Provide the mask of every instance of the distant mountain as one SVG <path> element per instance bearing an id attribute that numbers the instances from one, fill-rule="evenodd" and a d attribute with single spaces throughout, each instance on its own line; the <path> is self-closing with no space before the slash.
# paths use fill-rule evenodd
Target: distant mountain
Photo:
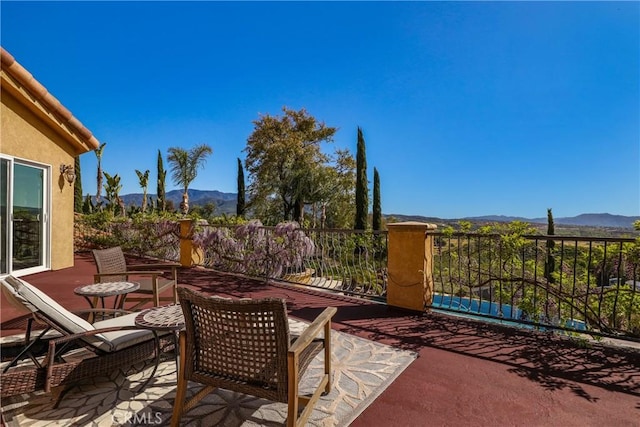
<path id="1" fill-rule="evenodd" d="M 603 213 L 594 214 L 590 213 L 571 217 L 554 218 L 554 223 L 558 225 L 617 228 L 627 228 L 632 229 L 634 222 L 640 220 L 640 216 L 626 216 Z M 451 219 L 401 214 L 384 214 L 387 218 L 392 217 L 399 221 L 416 221 L 440 224 L 448 224 L 463 220 L 474 222 L 504 222 L 521 221 L 536 224 L 546 224 L 547 218 L 531 218 L 497 215 L 492 215 Z M 226 193 L 215 190 L 204 190 L 188 189 L 190 206 L 202 205 L 213 203 L 216 207 L 215 214 L 234 214 L 236 211 L 237 193 Z M 142 201 L 142 193 L 121 195 L 126 206 L 133 205 L 140 206 Z M 182 190 L 172 190 L 167 193 L 167 198 L 177 209 L 182 200 Z M 147 194 L 155 200 L 156 194 Z"/>
<path id="2" fill-rule="evenodd" d="M 640 220 L 640 216 L 628 216 L 616 215 L 605 213 L 600 213 L 596 214 L 582 214 L 572 217 L 564 217 L 554 218 L 554 223 L 561 225 L 589 226 L 594 227 L 632 228 L 635 221 Z M 465 218 L 465 220 L 503 222 L 522 221 L 532 223 L 536 223 L 547 224 L 547 218 L 533 218 L 513 217 L 497 215 L 491 216 L 471 217 Z"/>
<path id="3" fill-rule="evenodd" d="M 215 190 L 204 190 L 188 189 L 190 207 L 198 205 L 203 206 L 209 203 L 213 203 L 216 207 L 215 214 L 234 214 L 236 211 L 237 193 L 226 193 Z M 132 193 L 121 196 L 126 206 L 134 205 L 139 207 L 142 202 L 143 193 Z M 182 190 L 173 190 L 166 193 L 167 201 L 171 201 L 177 209 L 182 200 Z M 149 197 L 156 198 L 156 193 L 146 195 Z"/>
<path id="4" fill-rule="evenodd" d="M 605 213 L 599 214 L 583 214 L 573 217 L 566 217 L 554 218 L 554 224 L 559 225 L 583 226 L 594 227 L 628 228 L 632 230 L 634 222 L 640 220 L 640 216 L 630 216 L 614 215 Z M 531 218 L 497 215 L 493 215 L 472 217 L 468 217 L 457 219 L 446 219 L 414 215 L 393 214 L 384 216 L 389 217 L 391 216 L 402 221 L 419 221 L 433 223 L 443 223 L 445 224 L 462 220 L 474 222 L 505 222 L 520 221 L 535 224 L 546 224 L 548 218 Z"/>
<path id="5" fill-rule="evenodd" d="M 640 220 L 640 216 L 628 216 L 614 215 L 606 213 L 602 213 L 600 214 L 583 214 L 573 217 L 561 218 L 561 224 L 609 227 L 633 228 L 633 222 Z M 546 218 L 542 222 L 546 222 Z"/>

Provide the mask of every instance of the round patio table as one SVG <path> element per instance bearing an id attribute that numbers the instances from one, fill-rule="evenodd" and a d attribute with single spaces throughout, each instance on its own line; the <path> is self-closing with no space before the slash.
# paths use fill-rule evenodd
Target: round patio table
<path id="1" fill-rule="evenodd" d="M 171 304 L 147 309 L 140 312 L 136 317 L 134 322 L 137 327 L 149 329 L 157 333 L 157 331 L 170 331 L 173 337 L 174 345 L 176 369 L 176 373 L 178 373 L 179 367 L 179 339 L 178 335 L 180 330 L 184 329 L 185 322 L 181 306 L 178 304 Z M 161 349 L 158 346 L 158 355 Z"/>
<path id="2" fill-rule="evenodd" d="M 74 293 L 82 296 L 88 301 L 92 308 L 97 308 L 98 299 L 101 301 L 102 308 L 105 308 L 105 298 L 108 297 L 115 296 L 113 309 L 122 309 L 124 305 L 125 300 L 128 293 L 138 290 L 140 287 L 139 283 L 120 281 L 118 282 L 108 282 L 96 283 L 82 286 L 74 289 Z"/>

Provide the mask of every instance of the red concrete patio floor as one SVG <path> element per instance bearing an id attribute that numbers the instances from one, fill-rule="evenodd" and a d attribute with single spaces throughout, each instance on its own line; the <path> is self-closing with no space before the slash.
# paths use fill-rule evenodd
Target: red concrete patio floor
<path id="1" fill-rule="evenodd" d="M 417 314 L 398 311 L 383 305 L 337 295 L 194 268 L 179 271 L 179 282 L 211 294 L 235 297 L 257 297 L 270 296 L 286 298 L 290 316 L 310 320 L 326 306 L 339 307 L 332 326 L 338 330 L 419 353 L 419 357 L 353 422 L 355 426 L 640 426 L 640 351 L 594 344 L 585 346 L 554 335 L 522 329 L 514 329 L 435 313 Z M 70 309 L 87 308 L 86 300 L 72 293 L 75 287 L 92 282 L 95 267 L 89 254 L 77 254 L 75 267 L 24 277 Z M 11 320 L 17 315 L 2 298 L 1 322 L 2 336 L 15 332 Z"/>

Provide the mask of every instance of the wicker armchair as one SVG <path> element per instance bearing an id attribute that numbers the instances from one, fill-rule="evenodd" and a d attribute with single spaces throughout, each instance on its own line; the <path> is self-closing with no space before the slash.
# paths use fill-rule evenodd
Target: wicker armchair
<path id="1" fill-rule="evenodd" d="M 294 339 L 290 336 L 285 301 L 280 299 L 232 300 L 208 296 L 186 288 L 178 287 L 178 295 L 184 313 L 186 330 L 179 334 L 180 364 L 176 397 L 171 425 L 178 426 L 183 413 L 189 410 L 200 400 L 214 389 L 218 387 L 288 404 L 287 426 L 304 425 L 320 395 L 331 390 L 331 318 L 337 312 L 335 307 L 326 308 L 302 334 Z M 324 376 L 311 396 L 299 396 L 299 381 L 312 359 L 324 348 Z M 204 388 L 185 404 L 185 398 L 189 381 L 205 384 Z"/>
<path id="2" fill-rule="evenodd" d="M 0 374 L 1 398 L 38 391 L 53 392 L 58 395 L 54 407 L 58 405 L 66 393 L 77 382 L 84 379 L 109 374 L 116 369 L 131 367 L 137 363 L 155 359 L 155 368 L 158 366 L 161 348 L 169 348 L 172 340 L 167 337 L 159 338 L 157 334 L 148 330 L 142 330 L 134 326 L 134 320 L 137 313 L 124 314 L 122 310 L 105 309 L 95 310 L 85 310 L 80 314 L 92 312 L 110 312 L 114 317 L 91 324 L 78 315 L 66 310 L 42 291 L 25 281 L 11 276 L 0 279 L 0 285 L 5 293 L 12 296 L 9 300 L 12 304 L 19 303 L 30 312 L 36 320 L 59 332 L 61 336 L 49 340 L 47 353 L 44 358 L 33 363 L 11 366 Z M 155 369 L 150 378 L 155 374 Z"/>
<path id="3" fill-rule="evenodd" d="M 105 249 L 92 251 L 98 272 L 94 276 L 94 283 L 114 281 L 124 281 L 133 280 L 140 284 L 140 288 L 128 295 L 141 294 L 148 295 L 144 297 L 135 297 L 127 296 L 127 301 L 134 301 L 138 303 L 131 310 L 137 309 L 149 302 L 153 302 L 154 306 L 160 306 L 161 301 L 177 302 L 177 268 L 181 264 L 171 263 L 162 263 L 127 265 L 121 246 Z M 169 297 L 159 297 L 168 288 L 173 288 L 173 295 Z M 136 276 L 134 280 L 130 278 Z"/>

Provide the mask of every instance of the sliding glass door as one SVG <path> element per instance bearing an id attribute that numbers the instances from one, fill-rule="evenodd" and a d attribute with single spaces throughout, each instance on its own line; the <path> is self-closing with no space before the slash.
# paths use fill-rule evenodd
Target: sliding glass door
<path id="1" fill-rule="evenodd" d="M 2 158 L 0 168 L 2 175 L 0 185 L 0 210 L 1 222 L 0 229 L 2 247 L 1 251 L 0 274 L 26 274 L 44 270 L 48 265 L 48 250 L 49 246 L 48 237 L 48 167 L 32 163 L 9 158 Z"/>
<path id="2" fill-rule="evenodd" d="M 10 215 L 9 188 L 10 174 L 9 176 L 10 165 L 10 161 L 0 157 L 0 245 L 0 275 L 9 273 L 10 269 L 10 242 L 9 235 L 10 223 L 9 219 Z"/>

